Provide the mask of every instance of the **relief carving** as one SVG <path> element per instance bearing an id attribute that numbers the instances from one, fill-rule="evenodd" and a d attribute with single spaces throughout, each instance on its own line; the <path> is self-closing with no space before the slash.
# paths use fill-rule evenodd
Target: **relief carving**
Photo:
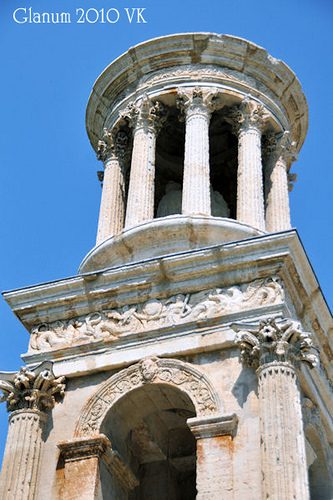
<path id="1" fill-rule="evenodd" d="M 210 415 L 217 412 L 220 405 L 218 397 L 214 390 L 204 375 L 186 363 L 176 360 L 153 357 L 141 360 L 141 362 L 121 371 L 106 381 L 92 398 L 88 402 L 82 412 L 76 427 L 75 436 L 88 435 L 92 435 L 100 432 L 102 423 L 110 409 L 111 405 L 115 404 L 120 398 L 134 389 L 153 383 L 158 383 L 169 384 L 178 388 L 188 394 L 194 405 L 198 416 Z"/>
<path id="2" fill-rule="evenodd" d="M 216 288 L 190 294 L 178 294 L 162 300 L 151 299 L 140 305 L 128 305 L 115 309 L 108 309 L 65 321 L 57 321 L 49 324 L 43 323 L 32 328 L 29 348 L 29 352 L 49 350 L 71 345 L 77 345 L 82 343 L 103 341 L 112 342 L 123 336 L 170 326 L 183 324 L 222 316 L 234 312 L 279 303 L 284 300 L 283 284 L 278 277 L 259 279 L 246 284 L 224 288 Z"/>

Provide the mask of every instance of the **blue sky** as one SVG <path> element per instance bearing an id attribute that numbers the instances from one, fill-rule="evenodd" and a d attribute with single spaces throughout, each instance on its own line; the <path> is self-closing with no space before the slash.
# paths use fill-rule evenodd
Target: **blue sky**
<path id="1" fill-rule="evenodd" d="M 95 172 L 103 167 L 96 159 L 85 131 L 85 108 L 94 81 L 107 65 L 130 47 L 150 38 L 178 32 L 203 31 L 229 34 L 245 38 L 267 49 L 270 54 L 288 64 L 300 80 L 309 103 L 309 129 L 306 141 L 292 171 L 298 174 L 298 180 L 291 196 L 292 223 L 298 230 L 328 303 L 332 306 L 333 292 L 331 265 L 332 245 L 332 133 L 333 3 L 329 0 L 281 0 L 277 2 L 240 0 L 175 1 L 159 2 L 148 0 L 133 3 L 116 0 L 1 0 L 0 11 L 1 98 L 0 205 L 2 241 L 1 248 L 1 290 L 7 290 L 74 275 L 82 259 L 95 243 L 101 189 Z M 1 331 L 0 370 L 17 370 L 21 365 L 20 354 L 26 352 L 29 335 L 2 299 L 0 303 Z M 35 12 L 70 12 L 70 24 L 17 24 L 13 19 L 14 9 L 30 7 Z M 117 23 L 77 23 L 76 11 L 80 9 L 117 9 L 120 15 Z M 0 455 L 2 455 L 7 428 L 7 416 L 4 403 L 0 408 Z M 125 8 L 142 7 L 145 23 L 128 23 Z M 90 10 L 90 20 L 95 13 Z"/>

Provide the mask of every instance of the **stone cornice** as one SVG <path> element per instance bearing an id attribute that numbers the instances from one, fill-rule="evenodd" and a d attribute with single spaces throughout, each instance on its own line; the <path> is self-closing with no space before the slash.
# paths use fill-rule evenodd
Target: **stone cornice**
<path id="1" fill-rule="evenodd" d="M 262 48 L 246 40 L 228 35 L 219 35 L 211 33 L 183 33 L 157 38 L 137 45 L 121 56 L 108 66 L 96 81 L 88 103 L 86 118 L 88 134 L 94 148 L 96 148 L 110 109 L 114 108 L 117 101 L 120 97 L 126 100 L 130 87 L 135 88 L 142 77 L 153 76 L 163 69 L 185 66 L 200 67 L 210 66 L 218 67 L 227 72 L 231 70 L 243 73 L 246 77 L 254 80 L 254 87 L 263 87 L 262 93 L 270 94 L 272 101 L 281 101 L 285 120 L 292 124 L 292 134 L 300 149 L 306 135 L 308 115 L 306 100 L 300 85 L 293 72 L 283 62 L 273 58 Z"/>
<path id="2" fill-rule="evenodd" d="M 197 439 L 209 438 L 223 436 L 229 436 L 234 437 L 236 433 L 237 428 L 238 418 L 236 414 L 232 414 L 230 415 L 214 415 L 213 417 L 197 418 L 191 418 L 187 420 L 187 424 L 196 438 Z"/>

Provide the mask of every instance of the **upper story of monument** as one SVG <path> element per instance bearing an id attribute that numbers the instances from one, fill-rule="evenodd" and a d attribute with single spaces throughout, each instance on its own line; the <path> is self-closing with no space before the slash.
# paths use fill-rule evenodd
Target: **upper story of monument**
<path id="1" fill-rule="evenodd" d="M 104 166 L 102 195 L 96 245 L 85 258 L 80 267 L 82 273 L 155 257 L 290 229 L 289 190 L 294 175 L 288 174 L 307 133 L 308 115 L 306 99 L 294 74 L 284 63 L 270 56 L 263 48 L 237 37 L 207 33 L 187 33 L 162 37 L 145 42 L 132 48 L 109 65 L 96 81 L 88 103 L 86 118 L 87 130 L 92 145 Z"/>

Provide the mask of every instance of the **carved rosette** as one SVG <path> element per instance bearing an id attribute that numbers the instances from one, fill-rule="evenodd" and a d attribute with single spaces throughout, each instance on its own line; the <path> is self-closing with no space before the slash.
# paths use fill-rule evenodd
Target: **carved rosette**
<path id="1" fill-rule="evenodd" d="M 177 106 L 180 110 L 180 121 L 184 121 L 186 116 L 188 118 L 193 114 L 204 114 L 208 119 L 212 112 L 216 109 L 218 101 L 218 88 L 203 88 L 198 86 L 194 88 L 184 88 L 180 87 L 178 90 L 178 97 L 176 103 Z"/>
<path id="2" fill-rule="evenodd" d="M 289 319 L 277 323 L 274 318 L 260 322 L 259 326 L 247 324 L 236 324 L 232 325 L 233 329 L 238 332 L 234 341 L 241 347 L 241 360 L 245 366 L 256 369 L 264 366 L 270 363 L 286 362 L 296 366 L 301 362 L 305 362 L 312 368 L 316 366 L 318 362 L 318 351 L 313 344 L 310 333 L 303 332 L 299 322 Z"/>
<path id="3" fill-rule="evenodd" d="M 40 370 L 31 371 L 25 367 L 21 367 L 19 372 L 11 376 L 7 376 L 6 379 L 0 377 L 0 388 L 3 393 L 0 399 L 0 403 L 6 401 L 7 405 L 7 411 L 26 409 L 38 410 L 44 412 L 48 412 L 54 407 L 56 395 L 63 397 L 65 390 L 64 377 L 60 377 L 56 378 L 53 374 L 51 369 L 47 368 Z"/>
<path id="4" fill-rule="evenodd" d="M 146 94 L 144 94 L 141 100 L 130 102 L 125 109 L 125 110 L 120 113 L 121 117 L 126 120 L 131 128 L 147 128 L 152 131 L 157 135 L 167 118 L 167 110 L 163 103 L 159 101 L 152 102 Z"/>
<path id="5" fill-rule="evenodd" d="M 144 358 L 141 362 L 121 371 L 109 379 L 90 400 L 82 412 L 76 427 L 75 436 L 92 435 L 100 432 L 101 426 L 103 421 L 110 409 L 119 399 L 133 390 L 148 384 L 168 384 L 173 386 L 188 394 L 196 409 L 197 415 L 201 416 L 215 414 L 218 410 L 220 405 L 218 396 L 204 375 L 196 370 L 191 365 L 172 359 L 161 359 L 156 357 Z"/>

